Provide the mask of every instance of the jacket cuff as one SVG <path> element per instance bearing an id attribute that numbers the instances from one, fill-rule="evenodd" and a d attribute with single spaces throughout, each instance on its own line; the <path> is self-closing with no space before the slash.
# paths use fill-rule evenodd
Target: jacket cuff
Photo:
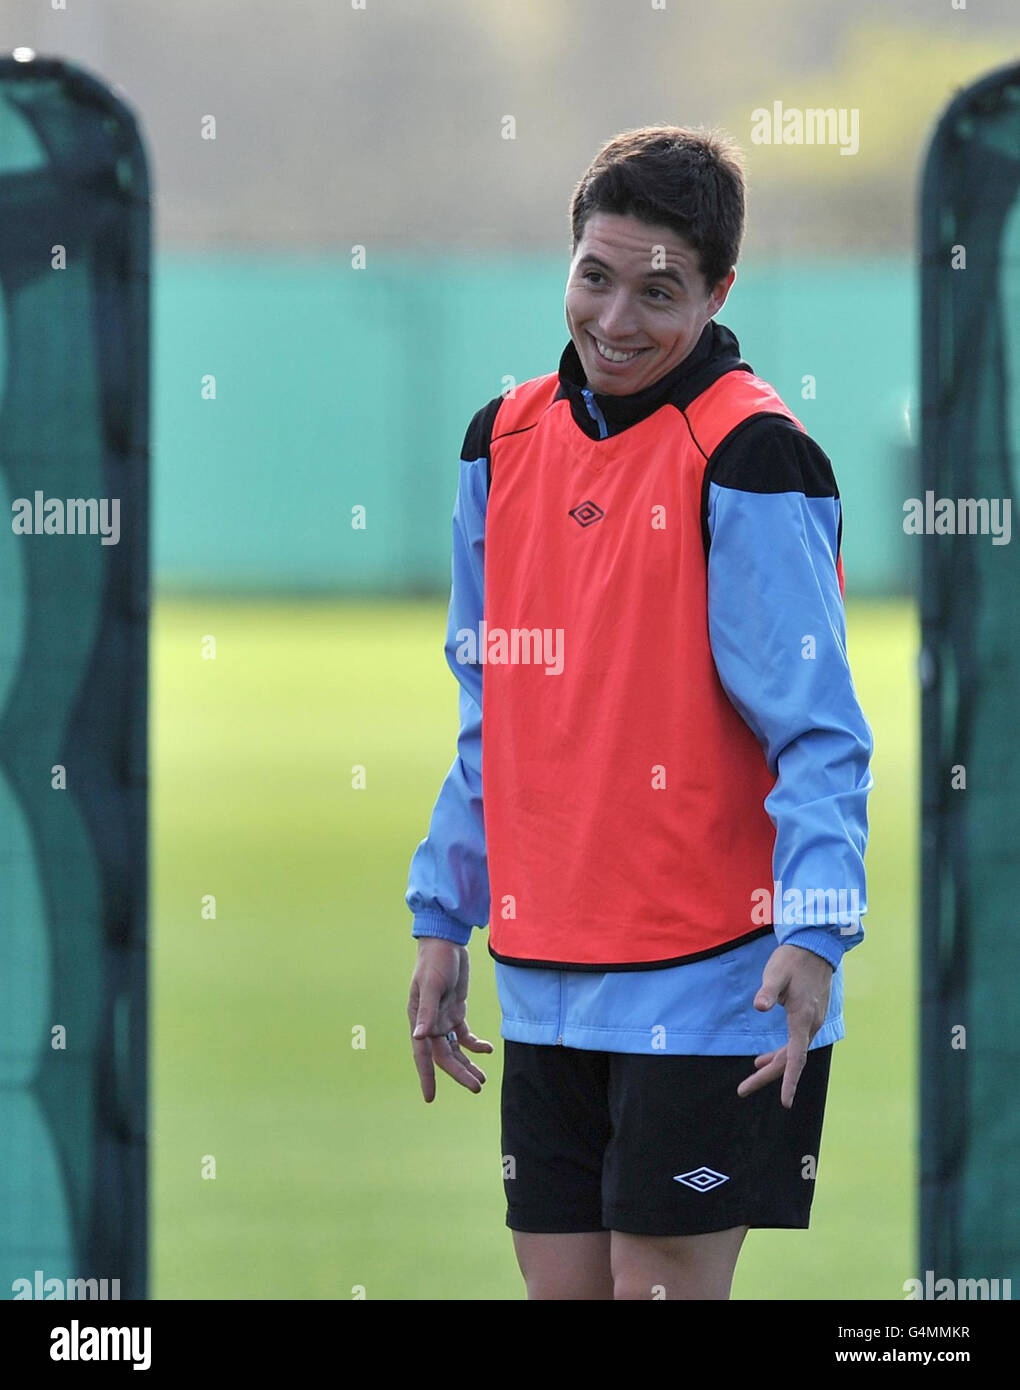
<path id="1" fill-rule="evenodd" d="M 800 928 L 783 939 L 781 944 L 796 946 L 810 951 L 826 960 L 834 970 L 838 967 L 848 946 L 857 942 L 851 937 L 842 938 L 837 934 L 839 927 L 831 930 L 822 927 Z"/>
<path id="2" fill-rule="evenodd" d="M 440 910 L 427 910 L 414 915 L 412 929 L 412 938 L 433 937 L 446 939 L 462 946 L 468 945 L 473 928 L 457 921 Z"/>

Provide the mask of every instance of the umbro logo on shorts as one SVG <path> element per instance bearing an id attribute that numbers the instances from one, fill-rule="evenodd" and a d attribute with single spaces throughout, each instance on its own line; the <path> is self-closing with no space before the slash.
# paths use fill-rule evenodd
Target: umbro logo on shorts
<path id="1" fill-rule="evenodd" d="M 699 1192 L 707 1192 L 729 1180 L 728 1175 L 721 1174 L 705 1166 L 703 1166 L 681 1175 L 674 1175 L 673 1180 L 681 1183 Z"/>

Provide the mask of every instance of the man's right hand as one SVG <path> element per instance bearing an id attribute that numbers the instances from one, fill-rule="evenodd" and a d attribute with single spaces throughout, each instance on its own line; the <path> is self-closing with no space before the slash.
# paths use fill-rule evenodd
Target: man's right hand
<path id="1" fill-rule="evenodd" d="M 435 1069 L 437 1065 L 469 1090 L 479 1093 L 486 1079 L 485 1073 L 463 1054 L 462 1048 L 481 1053 L 493 1051 L 492 1043 L 475 1037 L 465 1021 L 469 974 L 468 948 L 439 937 L 419 937 L 418 956 L 411 983 L 407 1011 L 411 1029 L 412 1046 L 424 1100 L 428 1103 L 434 1100 L 436 1092 Z M 451 1032 L 456 1033 L 456 1042 L 451 1042 L 445 1035 Z"/>

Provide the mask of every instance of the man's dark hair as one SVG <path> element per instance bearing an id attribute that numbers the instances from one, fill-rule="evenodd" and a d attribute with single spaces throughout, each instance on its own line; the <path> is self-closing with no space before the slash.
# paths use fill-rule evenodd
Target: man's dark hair
<path id="1" fill-rule="evenodd" d="M 649 223 L 666 225 L 683 237 L 698 251 L 701 272 L 709 288 L 716 285 L 737 262 L 744 228 L 745 185 L 742 153 L 734 141 L 722 131 L 662 125 L 643 127 L 621 133 L 603 145 L 573 191 L 570 209 L 573 256 L 581 239 L 587 218 L 595 212 L 631 215 Z"/>

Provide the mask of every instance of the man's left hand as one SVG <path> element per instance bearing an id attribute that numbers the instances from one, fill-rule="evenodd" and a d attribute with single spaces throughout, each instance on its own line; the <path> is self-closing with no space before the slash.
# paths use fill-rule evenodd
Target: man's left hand
<path id="1" fill-rule="evenodd" d="M 759 1055 L 754 1059 L 755 1073 L 741 1082 L 737 1089 L 739 1095 L 745 1096 L 782 1076 L 781 1100 L 784 1107 L 791 1108 L 797 1085 L 805 1064 L 810 1043 L 824 1022 L 828 1009 L 833 967 L 822 957 L 801 947 L 781 945 L 771 954 L 763 972 L 762 985 L 753 1002 L 756 1009 L 764 1013 L 779 1003 L 784 1007 L 787 1019 L 788 1044 L 775 1051 Z"/>

